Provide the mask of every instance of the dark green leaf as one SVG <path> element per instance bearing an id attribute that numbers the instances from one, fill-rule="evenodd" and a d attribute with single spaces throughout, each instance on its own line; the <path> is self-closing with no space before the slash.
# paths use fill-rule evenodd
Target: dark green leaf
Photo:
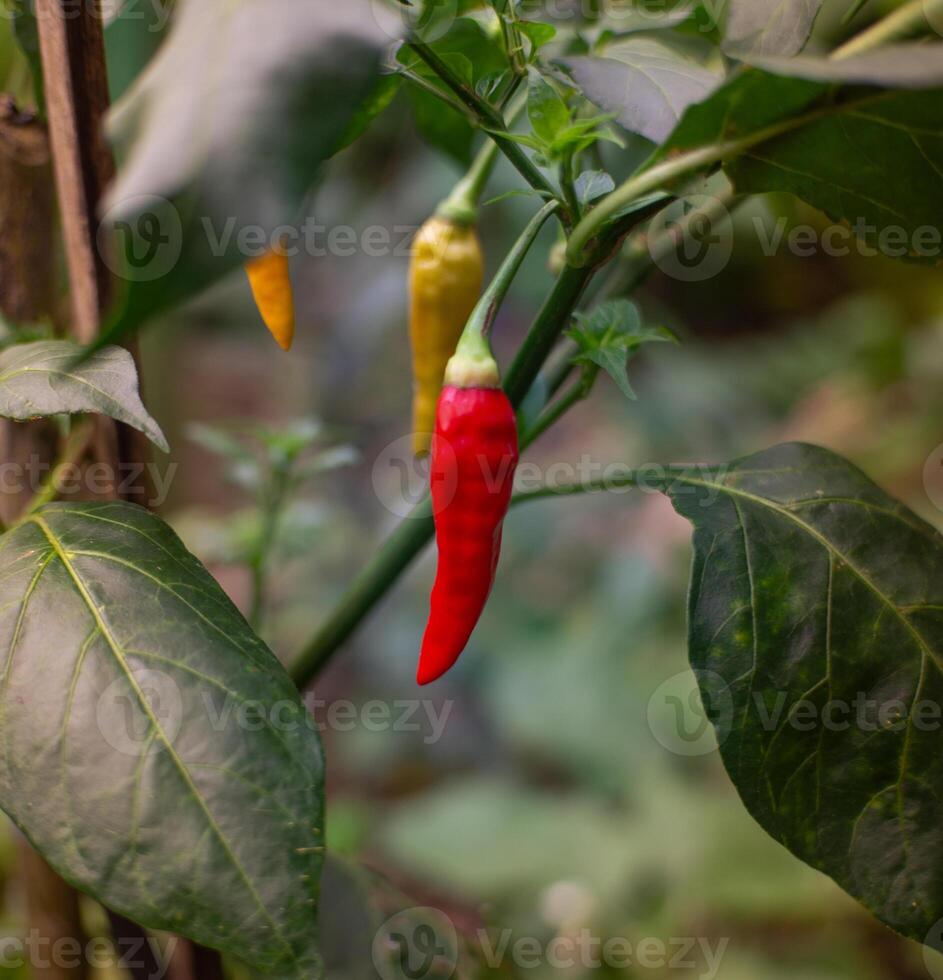
<path id="1" fill-rule="evenodd" d="M 122 230 L 125 291 L 104 341 L 197 293 L 246 258 L 239 236 L 245 230 L 265 234 L 293 221 L 316 176 L 317 167 L 337 149 L 376 82 L 382 48 L 389 42 L 365 0 L 339 4 L 323 0 L 264 0 L 234 4 L 226 0 L 180 0 L 171 34 L 127 97 L 115 108 L 110 128 L 122 145 L 127 160 L 106 202 L 106 222 Z"/>
<path id="2" fill-rule="evenodd" d="M 339 152 L 356 141 L 376 118 L 390 105 L 401 87 L 402 77 L 397 74 L 386 74 L 379 78 L 372 92 L 355 113 L 344 135 L 339 142 L 337 150 Z"/>
<path id="3" fill-rule="evenodd" d="M 852 57 L 835 59 L 806 55 L 795 57 L 749 57 L 750 63 L 773 74 L 829 82 L 840 82 L 896 88 L 924 89 L 943 85 L 943 43 L 927 44 L 896 44 Z"/>
<path id="4" fill-rule="evenodd" d="M 123 3 L 106 22 L 104 31 L 107 61 L 107 68 L 110 98 L 113 102 L 118 101 L 129 89 L 163 42 L 170 10 L 169 6 L 162 3 L 131 3 Z"/>
<path id="5" fill-rule="evenodd" d="M 568 335 L 578 346 L 579 352 L 574 358 L 574 363 L 594 365 L 609 374 L 626 397 L 634 400 L 636 396 L 628 379 L 627 366 L 629 357 L 646 343 L 653 342 L 675 341 L 673 334 L 665 328 L 653 326 L 643 323 L 638 307 L 628 300 L 620 299 L 605 302 L 596 307 L 591 313 L 574 315 L 578 325 L 569 331 Z"/>
<path id="6" fill-rule="evenodd" d="M 471 163 L 474 140 L 474 131 L 467 117 L 459 111 L 451 109 L 435 96 L 411 84 L 407 84 L 407 93 L 417 128 L 425 141 L 431 146 L 452 159 L 463 169 Z"/>
<path id="7" fill-rule="evenodd" d="M 836 111 L 776 140 L 762 144 L 727 166 L 727 172 L 739 192 L 788 191 L 825 212 L 831 219 L 849 224 L 867 245 L 883 255 L 937 264 L 943 255 L 940 218 L 943 213 L 943 90 L 881 92 L 856 98 Z"/>
<path id="8" fill-rule="evenodd" d="M 850 88 L 835 89 L 822 82 L 781 76 L 745 67 L 702 103 L 689 108 L 671 137 L 654 155 L 653 160 L 720 140 L 742 137 L 814 108 L 821 101 L 819 113 L 797 129 L 761 144 L 727 164 L 726 171 L 739 193 L 788 191 L 850 226 L 867 245 L 886 255 L 935 263 L 942 257 L 939 217 L 943 210 L 943 126 L 940 119 L 941 91 L 879 91 Z"/>
<path id="9" fill-rule="evenodd" d="M 807 863 L 829 875 L 888 925 L 922 943 L 943 915 L 943 838 L 940 833 L 939 802 L 943 777 L 940 726 L 943 696 L 943 537 L 843 459 L 817 446 L 782 445 L 720 468 L 680 476 L 666 488 L 677 510 L 695 524 L 695 554 L 689 603 L 690 658 L 729 773 L 750 812 L 769 833 Z"/>
<path id="10" fill-rule="evenodd" d="M 136 366 L 129 352 L 119 347 L 105 347 L 80 363 L 75 363 L 83 349 L 72 341 L 52 340 L 15 345 L 0 353 L 0 416 L 20 420 L 61 414 L 100 413 L 121 421 L 143 432 L 156 446 L 168 453 L 169 448 L 161 429 L 146 410 L 140 399 Z"/>
<path id="11" fill-rule="evenodd" d="M 736 56 L 748 54 L 792 56 L 802 50 L 808 40 L 824 0 L 729 0 L 724 46 L 727 52 Z"/>
<path id="12" fill-rule="evenodd" d="M 656 151 L 655 158 L 660 160 L 675 151 L 692 149 L 706 144 L 748 135 L 802 112 L 825 94 L 828 88 L 820 83 L 799 79 L 783 78 L 750 68 L 742 68 L 734 73 L 706 99 L 687 108 L 668 140 Z"/>
<path id="13" fill-rule="evenodd" d="M 181 934 L 244 959 L 257 975 L 288 980 L 309 980 L 320 975 L 315 916 L 322 854 L 323 761 L 318 737 L 289 677 L 207 572 L 160 519 L 130 504 L 53 504 L 0 538 L 4 648 L 0 695 L 4 750 L 0 759 L 0 803 L 40 852 L 66 880 L 147 927 Z"/>
<path id="14" fill-rule="evenodd" d="M 527 109 L 532 128 L 539 139 L 548 144 L 552 144 L 560 132 L 570 124 L 570 112 L 565 102 L 552 85 L 536 69 L 530 68 L 528 79 L 528 96 Z"/>
<path id="15" fill-rule="evenodd" d="M 578 57 L 565 59 L 564 63 L 587 97 L 606 111 L 613 113 L 617 121 L 627 129 L 659 143 L 665 140 L 676 126 L 681 115 L 687 107 L 706 98 L 721 82 L 720 76 L 680 53 L 675 48 L 649 37 L 636 37 L 607 46 L 603 57 Z"/>

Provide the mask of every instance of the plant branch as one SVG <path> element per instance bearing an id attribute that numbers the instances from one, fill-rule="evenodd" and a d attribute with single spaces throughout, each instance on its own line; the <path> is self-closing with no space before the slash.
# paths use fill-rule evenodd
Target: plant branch
<path id="1" fill-rule="evenodd" d="M 711 144 L 670 158 L 647 169 L 631 178 L 611 193 L 581 221 L 570 237 L 567 253 L 568 261 L 574 265 L 584 265 L 588 260 L 587 247 L 595 236 L 625 207 L 635 201 L 664 187 L 681 178 L 744 153 L 755 146 L 807 124 L 834 111 L 829 107 L 786 120 L 741 138 Z"/>
<path id="2" fill-rule="evenodd" d="M 615 490 L 638 487 L 640 482 L 640 475 L 632 470 L 618 477 L 614 477 L 604 481 L 592 481 L 582 484 L 565 484 L 558 486 L 546 486 L 531 490 L 517 493 L 512 497 L 511 506 L 515 506 L 525 503 L 548 499 L 569 497 L 608 492 Z"/>
<path id="3" fill-rule="evenodd" d="M 579 269 L 568 264 L 563 270 L 505 376 L 504 388 L 515 408 L 520 406 L 567 323 L 595 269 L 591 264 Z"/>
<path id="4" fill-rule="evenodd" d="M 401 523 L 347 590 L 338 605 L 291 666 L 290 673 L 297 686 L 303 690 L 329 662 L 372 609 L 394 584 L 406 569 L 432 539 L 434 534 L 431 501 L 427 498 L 418 505 Z"/>
<path id="5" fill-rule="evenodd" d="M 507 133 L 504 120 L 500 112 L 481 98 L 457 76 L 429 45 L 416 39 L 405 42 L 450 89 L 462 104 L 468 108 L 474 117 L 528 184 L 543 195 L 559 199 L 559 194 L 522 149 Z"/>
<path id="6" fill-rule="evenodd" d="M 479 121 L 476 115 L 462 102 L 417 73 L 405 68 L 400 68 L 399 73 L 408 80 L 424 91 L 430 94 L 463 116 L 473 125 L 477 125 Z"/>
<path id="7" fill-rule="evenodd" d="M 834 51 L 830 57 L 840 59 L 864 53 L 882 45 L 912 35 L 929 24 L 931 16 L 938 15 L 943 16 L 943 0 L 912 0 L 851 39 Z"/>

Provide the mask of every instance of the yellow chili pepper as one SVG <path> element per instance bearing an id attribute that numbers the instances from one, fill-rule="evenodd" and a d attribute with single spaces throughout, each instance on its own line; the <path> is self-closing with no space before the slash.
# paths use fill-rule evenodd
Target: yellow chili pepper
<path id="1" fill-rule="evenodd" d="M 415 455 L 424 455 L 429 451 L 446 364 L 452 356 L 467 321 L 478 300 L 484 278 L 484 257 L 475 227 L 438 214 L 427 220 L 418 233 L 413 246 L 410 273 L 410 331 L 413 354 L 414 389 L 412 426 Z"/>
<path id="2" fill-rule="evenodd" d="M 293 291 L 289 273 L 288 257 L 282 252 L 274 249 L 259 257 L 246 263 L 245 268 L 258 309 L 266 326 L 283 350 L 290 350 L 295 330 L 295 317 Z"/>

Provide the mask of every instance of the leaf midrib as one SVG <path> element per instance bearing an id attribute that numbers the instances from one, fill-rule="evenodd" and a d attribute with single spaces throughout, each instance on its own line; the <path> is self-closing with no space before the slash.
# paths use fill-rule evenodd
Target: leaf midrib
<path id="1" fill-rule="evenodd" d="M 39 528 L 46 538 L 54 554 L 64 567 L 93 618 L 153 729 L 165 747 L 185 786 L 203 814 L 209 827 L 220 843 L 233 866 L 243 881 L 252 899 L 293 962 L 297 964 L 298 960 L 290 944 L 275 921 L 269 913 L 248 874 L 236 856 L 230 843 L 222 831 L 201 795 L 186 765 L 177 753 L 147 701 L 124 657 L 121 648 L 98 609 L 84 583 L 72 564 L 65 549 L 45 520 L 40 515 L 33 515 L 28 520 Z"/>

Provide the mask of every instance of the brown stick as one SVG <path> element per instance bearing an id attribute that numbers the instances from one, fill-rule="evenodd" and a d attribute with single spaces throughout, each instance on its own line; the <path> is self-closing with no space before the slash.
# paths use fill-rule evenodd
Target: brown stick
<path id="1" fill-rule="evenodd" d="M 34 118 L 19 112 L 10 97 L 0 95 L 0 313 L 15 326 L 53 318 L 55 304 L 54 273 L 53 197 L 49 145 L 45 128 Z M 86 940 L 80 921 L 78 895 L 21 839 L 18 865 L 25 896 L 29 925 L 40 941 L 34 949 L 32 971 L 43 980 L 85 980 L 87 973 L 83 956 L 73 965 L 75 947 L 83 948 Z M 4 420 L 0 426 L 0 453 L 4 460 L 25 464 L 32 460 L 49 465 L 55 456 L 57 440 L 56 427 L 47 421 L 22 424 Z M 34 489 L 25 479 L 15 489 L 4 485 L 0 500 L 0 517 L 6 524 L 18 517 Z M 63 943 L 71 945 L 66 958 L 52 956 L 53 949 L 64 950 Z"/>
<path id="2" fill-rule="evenodd" d="M 114 175 L 114 161 L 104 138 L 103 119 L 109 103 L 101 16 L 93 3 L 66 3 L 62 0 L 36 0 L 36 7 L 55 175 L 70 277 L 75 336 L 85 344 L 94 339 L 109 301 L 109 274 L 98 247 L 97 207 L 104 189 Z"/>

